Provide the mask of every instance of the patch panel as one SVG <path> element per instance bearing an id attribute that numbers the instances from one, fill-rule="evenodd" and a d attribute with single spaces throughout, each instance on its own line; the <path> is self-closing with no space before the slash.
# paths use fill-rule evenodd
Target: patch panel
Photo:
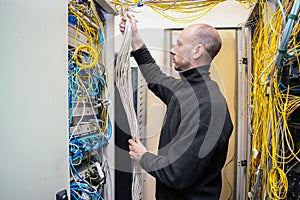
<path id="1" fill-rule="evenodd" d="M 70 128 L 70 132 L 73 133 L 74 136 L 78 137 L 82 137 L 93 134 L 97 133 L 99 131 L 96 125 L 95 124 L 91 125 L 90 123 L 86 124 L 82 124 L 78 125 L 77 129 L 75 131 L 76 126 L 71 126 Z"/>
<path id="2" fill-rule="evenodd" d="M 87 106 L 85 107 L 76 107 L 78 108 L 74 111 L 73 116 L 74 117 L 79 117 L 83 115 L 86 116 L 93 116 L 94 114 L 98 115 L 99 114 L 98 109 L 94 109 L 93 107 Z M 68 114 L 71 114 L 71 111 L 69 111 L 70 113 Z"/>
<path id="3" fill-rule="evenodd" d="M 88 43 L 89 42 L 87 36 L 85 36 L 84 32 L 80 30 L 76 30 L 76 27 L 74 25 L 70 24 L 68 26 L 68 45 L 71 47 L 75 48 L 74 43 L 75 40 L 76 42 L 76 47 L 80 45 L 83 45 Z M 95 44 L 94 46 L 93 44 L 93 48 L 96 48 Z M 85 53 L 88 53 L 86 52 L 88 51 L 84 50 Z"/>
<path id="4" fill-rule="evenodd" d="M 95 162 L 97 163 L 94 163 L 89 166 L 87 165 L 89 164 L 80 165 L 82 166 L 78 167 L 78 174 L 82 179 L 87 180 L 90 178 L 97 179 L 97 180 L 99 183 L 101 185 L 105 183 L 105 175 L 102 168 L 101 167 L 99 162 Z M 81 179 L 77 176 L 73 176 L 75 177 L 71 177 L 71 181 L 79 181 L 80 183 Z"/>

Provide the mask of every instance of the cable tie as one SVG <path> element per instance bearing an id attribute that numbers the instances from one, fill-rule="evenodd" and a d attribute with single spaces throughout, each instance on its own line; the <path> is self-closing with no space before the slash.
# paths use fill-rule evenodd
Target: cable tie
<path id="1" fill-rule="evenodd" d="M 101 102 L 93 107 L 96 108 L 94 109 L 99 108 L 103 109 L 103 102 Z"/>
<path id="2" fill-rule="evenodd" d="M 110 101 L 106 99 L 102 99 L 101 101 L 102 101 L 103 106 L 105 106 L 110 105 Z"/>
<path id="3" fill-rule="evenodd" d="M 293 14 L 289 14 L 288 16 L 288 20 L 289 19 L 297 20 L 298 18 L 298 16 Z"/>
<path id="4" fill-rule="evenodd" d="M 278 48 L 278 52 L 283 54 L 287 53 L 287 49 L 284 49 Z"/>

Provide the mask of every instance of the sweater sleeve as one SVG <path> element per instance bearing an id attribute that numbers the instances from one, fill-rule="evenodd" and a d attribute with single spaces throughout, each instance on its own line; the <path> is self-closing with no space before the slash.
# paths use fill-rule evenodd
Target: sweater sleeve
<path id="1" fill-rule="evenodd" d="M 212 159 L 216 159 L 220 156 L 221 162 L 225 162 L 227 151 L 221 151 L 218 149 L 225 147 L 223 140 L 215 140 L 214 144 L 203 143 L 205 136 L 209 134 L 214 135 L 213 130 L 203 124 L 199 123 L 197 112 L 198 109 L 194 108 L 185 116 L 180 124 L 177 134 L 173 140 L 169 143 L 170 147 L 165 155 L 156 155 L 148 152 L 143 155 L 140 162 L 142 168 L 156 178 L 157 180 L 166 185 L 173 188 L 183 189 L 192 185 L 202 177 L 206 175 L 207 170 L 211 167 Z M 205 155 L 200 158 L 199 153 L 201 147 L 206 145 L 213 145 L 213 148 Z"/>
<path id="2" fill-rule="evenodd" d="M 144 44 L 141 48 L 131 53 L 134 58 L 139 66 L 139 68 L 148 85 L 148 88 L 166 104 L 167 104 L 170 99 L 171 98 L 176 87 L 176 83 L 177 83 L 176 79 L 173 77 L 168 76 L 162 72 L 159 66 L 158 66 L 145 45 Z"/>

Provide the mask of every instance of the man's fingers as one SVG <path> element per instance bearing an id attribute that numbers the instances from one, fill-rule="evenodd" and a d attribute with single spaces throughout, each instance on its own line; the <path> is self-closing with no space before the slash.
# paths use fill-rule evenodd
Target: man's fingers
<path id="1" fill-rule="evenodd" d="M 136 138 L 136 142 L 140 144 L 141 144 L 141 142 L 139 138 Z"/>
<path id="2" fill-rule="evenodd" d="M 128 140 L 129 144 L 140 143 L 141 143 L 141 142 L 138 137 L 133 137 L 135 138 L 131 139 Z"/>
<path id="3" fill-rule="evenodd" d="M 135 137 L 135 142 L 139 144 L 143 144 L 142 143 L 138 137 Z"/>
<path id="4" fill-rule="evenodd" d="M 125 14 L 123 15 L 122 16 L 122 21 L 126 21 L 127 19 L 127 15 Z"/>
<path id="5" fill-rule="evenodd" d="M 132 159 L 134 159 L 134 156 L 130 154 L 132 153 L 129 152 L 129 157 Z"/>
<path id="6" fill-rule="evenodd" d="M 122 16 L 121 21 L 119 24 L 119 28 L 121 33 L 124 34 L 126 28 L 124 27 L 126 27 L 127 15 L 126 14 Z"/>
<path id="7" fill-rule="evenodd" d="M 134 18 L 134 16 L 129 13 L 127 13 L 127 16 L 130 20 Z"/>
<path id="8" fill-rule="evenodd" d="M 137 31 L 137 24 L 136 26 L 137 19 L 136 21 L 135 16 L 128 13 L 127 12 L 127 17 L 128 17 L 130 21 L 131 27 L 132 30 Z"/>
<path id="9" fill-rule="evenodd" d="M 125 25 L 122 23 L 120 23 L 119 26 L 121 28 L 125 28 Z"/>
<path id="10" fill-rule="evenodd" d="M 136 149 L 134 147 L 137 143 L 133 140 L 131 139 L 127 142 L 129 142 L 129 147 L 130 151 L 134 151 Z"/>
<path id="11" fill-rule="evenodd" d="M 136 158 L 136 154 L 134 152 L 130 151 L 129 154 L 129 155 L 131 159 L 135 159 Z"/>
<path id="12" fill-rule="evenodd" d="M 135 143 L 133 139 L 129 139 L 128 142 L 130 145 L 134 144 Z"/>

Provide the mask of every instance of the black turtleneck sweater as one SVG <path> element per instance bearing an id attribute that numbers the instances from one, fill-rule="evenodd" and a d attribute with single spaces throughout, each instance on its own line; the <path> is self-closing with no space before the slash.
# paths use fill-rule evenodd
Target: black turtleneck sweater
<path id="1" fill-rule="evenodd" d="M 167 108 L 160 137 L 158 156 L 147 151 L 142 157 L 140 163 L 143 169 L 156 178 L 156 200 L 215 200 L 219 199 L 222 184 L 221 177 L 221 170 L 225 163 L 228 147 L 228 143 L 233 127 L 226 102 L 216 83 L 210 79 L 209 70 L 210 65 L 189 69 L 180 73 L 180 79 L 175 79 L 174 77 L 166 76 L 155 62 L 145 45 L 132 53 L 145 79 L 148 84 L 148 88 L 166 104 Z"/>

